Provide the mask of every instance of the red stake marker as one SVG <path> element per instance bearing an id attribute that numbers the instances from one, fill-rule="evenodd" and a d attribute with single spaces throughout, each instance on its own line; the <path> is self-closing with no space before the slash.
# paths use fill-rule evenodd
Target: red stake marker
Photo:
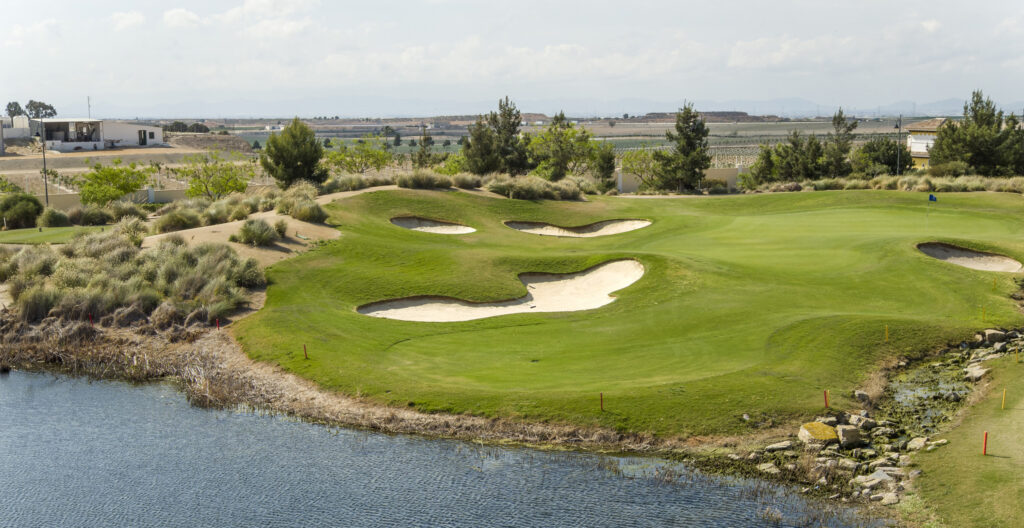
<path id="1" fill-rule="evenodd" d="M 604 412 L 603 399 L 603 392 L 598 394 L 600 395 L 600 407 L 602 412 Z"/>
<path id="2" fill-rule="evenodd" d="M 309 360 L 307 349 L 305 344 L 303 345 L 304 351 L 305 359 Z"/>
<path id="3" fill-rule="evenodd" d="M 983 456 L 987 456 L 987 444 L 988 432 L 986 431 L 984 432 L 983 445 Z"/>

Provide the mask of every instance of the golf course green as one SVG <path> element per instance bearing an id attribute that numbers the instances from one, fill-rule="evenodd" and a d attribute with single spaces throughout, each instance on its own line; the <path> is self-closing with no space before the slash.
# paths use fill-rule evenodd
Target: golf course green
<path id="1" fill-rule="evenodd" d="M 1024 259 L 1024 197 L 1008 193 L 948 193 L 929 205 L 927 193 L 888 191 L 839 191 L 669 199 L 591 198 L 587 203 L 508 200 L 461 192 L 390 190 L 363 194 L 334 202 L 325 208 L 343 236 L 269 268 L 266 307 L 232 326 L 249 357 L 279 365 L 326 388 L 427 412 L 447 412 L 610 427 L 618 430 L 682 436 L 738 434 L 811 417 L 823 409 L 822 390 L 831 390 L 834 406 L 853 407 L 849 394 L 888 360 L 921 354 L 985 327 L 1020 325 L 1022 316 L 1012 298 L 1017 274 L 972 270 L 932 258 L 915 248 L 919 242 L 938 241 Z M 461 322 L 409 322 L 366 316 L 355 311 L 366 303 L 428 295 L 482 303 L 520 298 L 528 294 L 519 273 L 572 273 L 620 258 L 641 262 L 645 274 L 603 307 L 586 311 L 513 314 Z M 538 222 L 571 227 L 612 219 L 645 219 L 652 225 L 631 232 L 588 238 L 541 236 L 508 228 L 505 221 Z M 398 228 L 390 218 L 414 216 L 471 226 L 475 233 L 443 235 Z"/>

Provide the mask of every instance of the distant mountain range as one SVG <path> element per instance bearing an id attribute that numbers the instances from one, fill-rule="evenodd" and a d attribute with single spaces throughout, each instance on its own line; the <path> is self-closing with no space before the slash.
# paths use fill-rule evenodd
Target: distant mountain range
<path id="1" fill-rule="evenodd" d="M 426 117 L 446 115 L 472 115 L 489 112 L 497 107 L 498 96 L 488 100 L 435 100 L 400 98 L 381 96 L 338 96 L 267 102 L 239 99 L 219 101 L 147 102 L 138 105 L 120 104 L 105 104 L 94 97 L 93 115 L 97 117 L 132 119 L 137 118 L 226 118 L 311 116 L 372 117 Z M 682 99 L 675 101 L 663 101 L 644 99 L 515 99 L 516 104 L 522 111 L 552 115 L 560 111 L 574 117 L 615 117 L 624 114 L 641 115 L 651 112 L 673 112 L 688 101 Z M 839 107 L 834 105 L 824 105 L 804 98 L 781 98 L 765 100 L 691 100 L 699 111 L 737 111 L 755 115 L 773 115 L 792 118 L 831 116 Z M 900 101 L 872 107 L 843 106 L 845 114 L 859 117 L 906 116 L 944 116 L 961 114 L 964 101 L 958 97 L 929 102 Z M 86 114 L 85 104 L 57 104 L 61 117 L 78 117 Z M 1008 112 L 1023 113 L 1024 100 L 1009 103 L 997 102 L 998 106 Z"/>

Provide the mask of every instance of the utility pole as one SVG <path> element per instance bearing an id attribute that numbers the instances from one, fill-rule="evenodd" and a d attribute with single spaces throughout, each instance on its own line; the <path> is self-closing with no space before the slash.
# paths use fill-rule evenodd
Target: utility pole
<path id="1" fill-rule="evenodd" d="M 901 172 L 901 155 L 902 145 L 901 129 L 902 121 L 902 114 L 900 114 L 898 118 L 897 125 L 898 130 L 897 151 L 897 176 L 899 176 Z"/>

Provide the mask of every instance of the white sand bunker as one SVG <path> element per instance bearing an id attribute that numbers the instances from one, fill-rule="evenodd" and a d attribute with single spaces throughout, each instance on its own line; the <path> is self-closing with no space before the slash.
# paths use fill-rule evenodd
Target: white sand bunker
<path id="1" fill-rule="evenodd" d="M 572 237 L 592 237 L 612 235 L 640 229 L 648 226 L 652 223 L 646 220 L 626 219 L 624 220 L 609 220 L 577 227 L 563 227 L 537 222 L 506 221 L 505 225 L 513 229 L 528 233 L 545 236 Z"/>
<path id="2" fill-rule="evenodd" d="M 477 231 L 474 228 L 458 224 L 416 217 L 397 217 L 390 220 L 394 225 L 411 230 L 439 234 L 467 234 Z"/>
<path id="3" fill-rule="evenodd" d="M 981 252 L 942 243 L 922 243 L 917 246 L 919 250 L 931 257 L 964 267 L 984 271 L 1009 272 L 1018 272 L 1024 267 L 1021 263 L 1011 258 L 996 254 Z"/>
<path id="4" fill-rule="evenodd" d="M 595 309 L 610 303 L 616 299 L 609 294 L 631 285 L 642 277 L 645 271 L 643 266 L 635 260 L 619 260 L 602 264 L 581 272 L 568 274 L 523 273 L 519 278 L 527 288 L 528 294 L 520 299 L 487 303 L 472 303 L 456 299 L 432 297 L 421 297 L 391 300 L 368 304 L 358 308 L 358 312 L 370 316 L 407 321 L 428 322 L 447 322 L 466 321 L 503 315 L 530 312 L 559 312 Z"/>

